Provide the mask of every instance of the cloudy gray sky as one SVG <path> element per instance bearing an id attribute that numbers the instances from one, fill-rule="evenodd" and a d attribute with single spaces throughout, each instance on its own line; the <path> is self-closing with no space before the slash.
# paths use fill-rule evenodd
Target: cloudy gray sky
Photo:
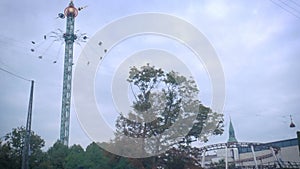
<path id="1" fill-rule="evenodd" d="M 213 45 L 223 67 L 226 86 L 226 100 L 224 110 L 226 131 L 228 127 L 229 116 L 231 116 L 238 141 L 247 141 L 266 142 L 296 137 L 295 133 L 300 124 L 299 106 L 300 98 L 300 67 L 296 64 L 300 63 L 300 37 L 300 2 L 282 0 L 228 1 L 223 0 L 203 1 L 190 0 L 186 1 L 129 1 L 90 1 L 76 0 L 75 6 L 89 6 L 78 13 L 75 25 L 79 30 L 78 34 L 85 33 L 91 37 L 104 26 L 121 17 L 146 12 L 156 12 L 174 15 L 189 22 L 199 29 Z M 32 129 L 46 140 L 47 147 L 51 146 L 59 137 L 63 65 L 63 48 L 62 41 L 53 42 L 54 38 L 49 37 L 51 31 L 60 32 L 56 29 L 65 29 L 65 20 L 57 19 L 57 14 L 63 11 L 69 1 L 54 0 L 50 1 L 42 0 L 36 1 L 30 0 L 17 2 L 6 0 L 1 0 L 0 5 L 0 49 L 0 67 L 22 76 L 36 81 L 34 95 L 34 105 Z M 196 79 L 200 89 L 200 98 L 205 105 L 210 105 L 211 91 L 209 80 L 200 62 L 198 66 L 190 61 L 186 55 L 192 55 L 188 50 L 178 46 L 176 41 L 160 37 L 146 35 L 127 40 L 112 50 L 100 70 L 106 72 L 96 78 L 98 82 L 100 77 L 110 79 L 117 66 L 129 55 L 146 48 L 159 48 L 167 51 L 182 59 Z M 30 83 L 0 71 L 0 137 L 11 131 L 14 127 L 25 125 L 27 112 Z M 81 144 L 85 146 L 91 142 L 80 126 L 73 108 L 71 113 L 70 144 Z M 228 136 L 227 132 L 223 136 L 212 137 L 209 143 L 213 143 L 226 141 Z M 79 57 L 85 42 L 75 46 L 75 61 Z M 289 115 L 292 115 L 297 128 L 289 129 Z M 100 91 L 105 95 L 109 94 L 108 89 Z M 47 35 L 47 40 L 43 39 L 43 35 Z M 35 48 L 35 52 L 30 52 L 31 48 Z M 118 57 L 112 57 L 119 54 L 123 55 Z M 107 121 L 112 121 L 110 115 Z M 102 99 L 99 95 L 100 105 Z M 30 42 L 35 41 L 35 45 Z M 37 58 L 42 55 L 42 59 Z M 54 65 L 53 61 L 58 61 Z"/>

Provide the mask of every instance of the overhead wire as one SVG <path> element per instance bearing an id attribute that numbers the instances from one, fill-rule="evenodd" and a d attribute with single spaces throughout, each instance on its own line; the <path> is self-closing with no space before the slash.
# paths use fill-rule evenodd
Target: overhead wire
<path id="1" fill-rule="evenodd" d="M 6 64 L 2 61 L 0 60 L 1 65 L 5 67 L 6 67 L 6 69 L 2 67 L 0 67 L 0 70 L 8 74 L 20 79 L 27 81 L 31 81 L 33 80 L 29 80 L 29 79 L 15 73 L 12 73 L 14 72 L 7 70 L 12 68 Z"/>
<path id="2" fill-rule="evenodd" d="M 295 8 L 289 4 L 282 0 L 278 0 L 282 3 L 283 3 L 283 4 L 291 9 L 293 9 L 296 13 L 300 13 L 298 10 L 298 9 Z"/>
<path id="3" fill-rule="evenodd" d="M 9 74 L 17 78 L 27 81 L 31 82 L 33 80 L 30 80 L 22 76 L 12 72 L 0 67 L 0 70 Z"/>
<path id="4" fill-rule="evenodd" d="M 285 11 L 291 14 L 297 18 L 300 19 L 300 16 L 297 15 L 289 10 L 278 3 L 273 0 L 270 0 L 271 2 Z"/>
<path id="5" fill-rule="evenodd" d="M 45 55 L 47 52 L 53 45 L 55 41 L 56 40 L 51 41 L 50 45 L 47 45 L 47 48 L 42 50 L 43 51 L 36 51 L 36 49 L 41 47 L 46 41 L 45 36 L 43 40 L 39 42 L 31 41 L 32 42 L 28 41 L 28 42 L 12 38 L 13 37 L 9 37 L 0 34 L 0 43 L 2 43 L 9 46 L 17 49 L 17 52 L 22 52 L 23 55 L 27 55 L 34 56 L 40 53 L 40 54 Z M 11 71 L 12 68 L 10 67 L 1 60 L 0 61 L 0 71 L 1 71 L 8 74 L 9 75 L 21 80 L 28 81 L 26 82 L 30 82 L 33 81 L 13 71 Z M 60 48 L 57 54 L 58 56 L 61 51 L 61 49 L 63 45 L 62 44 L 58 46 Z M 29 53 L 30 49 L 34 49 L 34 52 L 30 52 Z M 23 49 L 28 50 L 28 52 L 23 51 Z M 48 37 L 49 33 L 45 35 L 43 35 Z M 56 58 L 58 57 L 57 55 Z"/>
<path id="6" fill-rule="evenodd" d="M 2 61 L 0 59 L 0 64 L 1 64 L 5 67 L 9 69 L 10 69 L 10 66 L 9 66 Z"/>
<path id="7" fill-rule="evenodd" d="M 295 4 L 295 5 L 300 7 L 300 4 L 299 4 L 293 0 L 291 0 L 289 1 Z"/>

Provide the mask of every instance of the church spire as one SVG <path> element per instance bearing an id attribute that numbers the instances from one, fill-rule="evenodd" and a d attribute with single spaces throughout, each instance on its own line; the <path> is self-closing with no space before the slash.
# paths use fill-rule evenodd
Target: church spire
<path id="1" fill-rule="evenodd" d="M 230 119 L 229 130 L 229 138 L 227 142 L 230 143 L 234 143 L 238 142 L 235 136 L 235 134 L 233 126 L 231 121 L 231 117 Z"/>

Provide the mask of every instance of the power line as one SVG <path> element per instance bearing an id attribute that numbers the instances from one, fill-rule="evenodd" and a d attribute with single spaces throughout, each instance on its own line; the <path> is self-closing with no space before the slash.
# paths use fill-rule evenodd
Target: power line
<path id="1" fill-rule="evenodd" d="M 294 0 L 290 0 L 291 2 L 300 7 L 300 5 L 296 2 Z"/>
<path id="2" fill-rule="evenodd" d="M 5 69 L 0 67 L 0 70 L 9 74 L 17 78 L 27 81 L 30 81 L 28 82 L 33 81 L 26 78 L 11 72 Z"/>
<path id="3" fill-rule="evenodd" d="M 286 8 L 282 6 L 278 3 L 277 3 L 272 0 L 270 0 L 272 3 L 281 8 L 287 12 L 291 14 L 299 19 L 300 19 L 300 16 L 297 15 Z"/>
<path id="4" fill-rule="evenodd" d="M 296 13 L 300 13 L 298 10 L 298 9 L 295 8 L 289 4 L 282 0 L 278 0 L 282 3 L 283 3 L 283 4 L 291 9 L 293 9 Z"/>

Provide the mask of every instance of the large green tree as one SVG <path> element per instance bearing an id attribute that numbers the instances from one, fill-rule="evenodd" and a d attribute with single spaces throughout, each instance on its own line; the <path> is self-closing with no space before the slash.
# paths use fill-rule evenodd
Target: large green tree
<path id="1" fill-rule="evenodd" d="M 0 142 L 0 168 L 13 169 L 20 169 L 22 164 L 22 150 L 23 150 L 26 131 L 24 127 L 18 127 L 13 129 L 10 133 L 6 134 Z M 41 137 L 37 135 L 32 131 L 31 130 L 30 140 L 30 144 L 29 167 L 34 169 L 35 168 L 39 168 L 42 162 L 41 158 L 45 155 L 44 154 L 41 149 L 44 147 L 45 142 Z"/>
<path id="2" fill-rule="evenodd" d="M 86 160 L 85 167 L 89 169 L 138 169 L 133 167 L 129 159 L 124 157 L 119 156 L 106 151 L 107 150 L 102 149 L 100 146 L 93 142 L 86 148 L 85 157 Z M 106 144 L 104 143 L 103 143 L 101 144 Z M 104 145 L 103 145 L 101 146 L 106 146 Z"/>
<path id="3" fill-rule="evenodd" d="M 75 169 L 84 168 L 86 165 L 85 151 L 84 150 L 80 145 L 73 145 L 69 148 L 69 152 L 66 158 L 66 162 L 65 167 L 67 169 Z"/>
<path id="4" fill-rule="evenodd" d="M 0 142 L 0 168 L 6 168 L 8 169 L 13 168 L 13 159 L 14 159 L 16 158 L 12 158 L 12 153 L 9 151 L 11 150 L 10 146 L 7 145 L 9 144 L 4 144 L 2 140 Z"/>
<path id="5" fill-rule="evenodd" d="M 159 166 L 165 169 L 175 169 L 173 168 L 180 169 L 201 169 L 200 157 L 201 153 L 199 148 L 194 147 L 181 145 L 177 147 L 174 147 L 165 152 L 166 153 L 161 154 L 160 158 L 158 158 L 158 162 Z"/>
<path id="6" fill-rule="evenodd" d="M 85 156 L 86 160 L 86 167 L 90 169 L 101 169 L 99 168 L 106 169 L 110 169 L 109 162 L 109 160 L 105 154 L 105 150 L 104 150 L 97 145 L 97 144 L 93 142 L 86 148 Z"/>
<path id="7" fill-rule="evenodd" d="M 53 169 L 66 169 L 67 157 L 69 153 L 69 149 L 67 145 L 62 144 L 62 142 L 58 140 L 59 141 L 55 142 L 53 146 L 48 149 L 47 154 L 47 162 L 48 168 Z"/>
<path id="8" fill-rule="evenodd" d="M 148 64 L 139 68 L 133 67 L 130 69 L 128 81 L 131 88 L 133 99 L 133 111 L 126 117 L 121 113 L 116 122 L 116 138 L 114 142 L 123 142 L 123 146 L 116 149 L 124 149 L 124 151 L 136 150 L 139 149 L 143 153 L 149 153 L 151 154 L 160 152 L 164 146 L 190 145 L 191 142 L 195 140 L 207 141 L 210 135 L 217 135 L 223 133 L 222 125 L 223 115 L 213 111 L 208 107 L 204 106 L 199 99 L 199 91 L 194 79 L 183 76 L 173 71 L 168 72 Z M 152 138 L 146 142 L 137 143 L 135 147 L 130 147 L 133 143 L 126 144 L 126 141 L 132 141 L 127 139 L 123 135 L 135 138 Z M 158 156 L 152 159 L 152 168 L 157 167 Z M 182 141 L 170 144 L 171 139 L 181 137 Z M 169 129 L 179 120 L 182 122 L 175 128 Z M 184 136 L 180 135 L 185 131 L 186 127 L 190 131 Z M 161 134 L 168 130 L 168 135 Z"/>

